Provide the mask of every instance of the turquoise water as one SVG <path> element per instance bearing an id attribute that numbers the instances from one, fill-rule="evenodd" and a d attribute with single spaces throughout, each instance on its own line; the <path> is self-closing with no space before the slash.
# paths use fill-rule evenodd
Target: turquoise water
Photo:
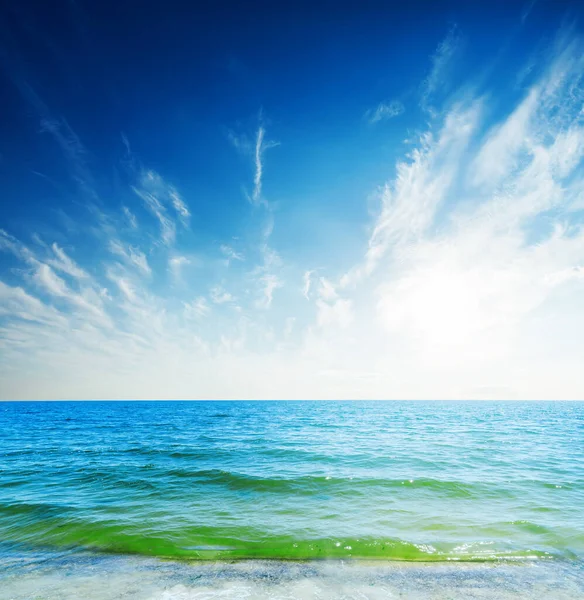
<path id="1" fill-rule="evenodd" d="M 145 402 L 49 403 L 0 403 L 0 555 L 7 561 L 33 553 L 80 555 L 87 551 L 127 556 L 142 555 L 182 560 L 351 558 L 420 561 L 530 561 L 544 559 L 581 564 L 584 554 L 584 403 L 426 402 Z"/>

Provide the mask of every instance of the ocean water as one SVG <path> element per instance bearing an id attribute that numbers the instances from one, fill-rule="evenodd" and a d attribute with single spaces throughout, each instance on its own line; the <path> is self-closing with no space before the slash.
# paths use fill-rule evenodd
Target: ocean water
<path id="1" fill-rule="evenodd" d="M 584 598 L 584 548 L 584 403 L 458 402 L 235 402 L 68 402 L 0 403 L 0 579 L 0 598 L 272 598 L 476 597 L 506 597 Z M 86 583 L 96 576 L 102 585 Z"/>

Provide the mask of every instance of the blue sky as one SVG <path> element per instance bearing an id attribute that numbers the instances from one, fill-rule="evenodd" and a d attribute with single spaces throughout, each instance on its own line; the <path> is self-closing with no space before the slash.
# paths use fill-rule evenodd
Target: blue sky
<path id="1" fill-rule="evenodd" d="M 64 1 L 52 5 L 30 1 L 4 2 L 0 20 L 0 398 L 584 398 L 581 364 L 584 353 L 584 44 L 581 7 L 575 2 L 392 2 L 198 4 Z"/>

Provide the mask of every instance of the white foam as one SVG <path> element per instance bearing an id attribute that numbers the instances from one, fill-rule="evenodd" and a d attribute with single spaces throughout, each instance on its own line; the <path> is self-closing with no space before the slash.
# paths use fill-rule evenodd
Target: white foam
<path id="1" fill-rule="evenodd" d="M 11 563 L 1 577 L 0 600 L 182 600 L 390 600 L 394 599 L 407 600 L 532 600 L 536 598 L 553 598 L 557 600 L 581 600 L 584 596 L 584 565 L 558 561 L 541 561 L 525 565 L 491 564 L 455 564 L 357 563 L 338 561 L 299 563 L 275 561 L 248 561 L 236 563 L 184 563 L 134 557 L 88 556 L 38 562 L 37 566 L 23 563 L 19 570 Z"/>
<path id="2" fill-rule="evenodd" d="M 350 584 L 344 583 L 324 582 L 308 579 L 307 580 L 277 585 L 264 585 L 252 582 L 240 583 L 231 582 L 222 584 L 216 587 L 189 588 L 183 585 L 178 585 L 164 592 L 159 596 L 154 596 L 149 600 L 243 600 L 247 599 L 260 600 L 330 600 L 334 599 L 385 600 L 396 597 L 394 593 L 384 585 L 375 588 L 370 585 L 356 583 Z"/>

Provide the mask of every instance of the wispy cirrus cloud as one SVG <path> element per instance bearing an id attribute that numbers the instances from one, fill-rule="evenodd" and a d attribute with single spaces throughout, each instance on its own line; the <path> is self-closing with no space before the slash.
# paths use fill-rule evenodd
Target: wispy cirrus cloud
<path id="1" fill-rule="evenodd" d="M 283 287 L 283 283 L 274 273 L 267 273 L 262 275 L 259 280 L 262 285 L 261 296 L 255 305 L 261 308 L 267 309 L 271 307 L 275 290 Z"/>
<path id="2" fill-rule="evenodd" d="M 228 130 L 227 134 L 227 138 L 231 145 L 239 152 L 244 155 L 252 155 L 252 144 L 246 135 L 237 135 L 233 130 Z"/>
<path id="3" fill-rule="evenodd" d="M 64 250 L 55 243 L 52 243 L 51 248 L 55 256 L 55 259 L 49 259 L 48 264 L 52 266 L 52 267 L 65 273 L 72 277 L 79 279 L 83 279 L 88 278 L 88 274 L 80 267 L 66 254 Z"/>
<path id="4" fill-rule="evenodd" d="M 183 229 L 189 229 L 190 211 L 174 186 L 170 185 L 157 173 L 151 170 L 142 170 L 138 177 L 137 183 L 132 189 L 143 201 L 145 206 L 158 221 L 160 225 L 161 241 L 164 245 L 170 246 L 174 243 L 176 238 L 177 224 L 173 215 L 179 219 Z"/>
<path id="5" fill-rule="evenodd" d="M 146 255 L 138 249 L 131 246 L 126 246 L 117 240 L 111 240 L 109 244 L 109 248 L 112 253 L 120 257 L 129 265 L 137 269 L 145 275 L 150 275 L 152 271 L 148 262 Z"/>
<path id="6" fill-rule="evenodd" d="M 38 255 L 32 250 L 13 236 L 0 229 L 0 250 L 8 251 L 27 267 L 20 272 L 26 281 L 32 282 L 35 286 L 49 295 L 61 298 L 69 302 L 77 308 L 89 312 L 92 316 L 101 320 L 109 326 L 109 321 L 103 310 L 101 298 L 95 291 L 95 285 L 86 272 L 82 269 L 55 243 L 50 247 L 48 256 L 44 257 Z M 73 290 L 64 279 L 55 273 L 54 269 L 61 271 L 74 280 L 83 284 L 80 293 Z"/>
<path id="7" fill-rule="evenodd" d="M 47 306 L 37 298 L 31 295 L 21 287 L 16 287 L 10 286 L 0 281 L 0 315 L 14 319 L 18 322 L 20 321 L 29 322 L 37 322 L 43 325 L 60 329 L 67 326 L 68 322 L 66 317 L 53 307 Z"/>
<path id="8" fill-rule="evenodd" d="M 245 259 L 244 255 L 240 252 L 235 251 L 230 245 L 226 244 L 222 244 L 219 249 L 222 254 L 226 257 L 226 264 L 229 265 L 231 261 L 244 261 Z"/>
<path id="9" fill-rule="evenodd" d="M 48 264 L 38 262 L 30 278 L 30 279 L 37 288 L 51 296 L 65 301 L 71 305 L 80 312 L 83 318 L 98 322 L 104 326 L 109 328 L 111 325 L 111 321 L 104 310 L 102 298 L 91 288 L 87 287 L 78 292 L 74 291 L 62 278 L 58 276 Z"/>
<path id="10" fill-rule="evenodd" d="M 221 286 L 214 286 L 210 291 L 210 298 L 212 302 L 217 304 L 233 303 L 236 299 L 232 294 L 228 292 Z"/>
<path id="11" fill-rule="evenodd" d="M 526 21 L 533 9 L 537 1 L 538 0 L 529 0 L 525 3 L 524 7 L 521 12 L 521 21 L 522 25 Z"/>
<path id="12" fill-rule="evenodd" d="M 421 87 L 421 95 L 420 104 L 421 108 L 432 114 L 436 111 L 432 105 L 433 97 L 447 81 L 448 74 L 454 58 L 460 49 L 462 44 L 462 38 L 460 30 L 458 26 L 454 23 L 450 28 L 446 36 L 440 43 L 431 57 L 431 68 Z"/>
<path id="13" fill-rule="evenodd" d="M 395 117 L 399 116 L 405 112 L 405 108 L 402 102 L 396 100 L 389 102 L 382 102 L 378 104 L 376 108 L 367 110 L 364 116 L 367 121 L 371 126 L 382 121 L 391 119 Z"/>
<path id="14" fill-rule="evenodd" d="M 136 229 L 138 228 L 138 224 L 137 219 L 135 215 L 128 207 L 124 206 L 123 207 L 123 213 L 127 220 L 128 224 L 132 229 Z"/>
<path id="15" fill-rule="evenodd" d="M 265 138 L 266 131 L 263 125 L 261 123 L 257 130 L 254 151 L 254 163 L 255 167 L 254 180 L 254 186 L 251 198 L 253 204 L 258 205 L 262 204 L 266 205 L 266 201 L 262 196 L 262 183 L 264 171 L 263 160 L 264 162 L 264 155 L 267 149 L 278 146 L 279 142 L 267 140 Z"/>
<path id="16" fill-rule="evenodd" d="M 259 119 L 259 124 L 253 137 L 253 141 L 245 134 L 237 134 L 230 130 L 228 133 L 228 139 L 235 149 L 243 155 L 252 159 L 253 171 L 253 188 L 251 194 L 248 195 L 248 199 L 253 206 L 262 206 L 268 209 L 270 205 L 262 195 L 262 191 L 264 171 L 264 157 L 267 150 L 279 146 L 280 142 L 267 139 L 263 116 L 263 112 L 260 112 Z"/>
<path id="17" fill-rule="evenodd" d="M 199 297 L 191 302 L 187 303 L 183 303 L 185 316 L 187 319 L 196 318 L 202 318 L 207 316 L 211 312 L 211 308 L 206 298 L 202 297 Z"/>
<path id="18" fill-rule="evenodd" d="M 346 273 L 340 282 L 343 287 L 353 286 L 364 276 L 369 275 L 375 270 L 390 248 L 407 246 L 421 239 L 432 224 L 439 208 L 448 199 L 448 194 L 456 180 L 459 164 L 477 127 L 482 108 L 482 103 L 479 98 L 464 105 L 456 104 L 446 116 L 438 132 L 427 131 L 420 136 L 417 147 L 403 160 L 396 165 L 397 177 L 383 185 L 378 195 L 381 209 L 373 227 L 364 264 L 358 265 Z"/>
<path id="19" fill-rule="evenodd" d="M 46 238 L 47 244 L 18 239 L 12 232 L 0 231 L 0 248 L 8 265 L 0 283 L 0 345 L 5 396 L 95 397 L 242 398 L 460 398 L 510 395 L 523 398 L 583 397 L 580 360 L 584 335 L 584 225 L 582 217 L 584 141 L 584 42 L 569 31 L 549 51 L 549 62 L 534 69 L 532 86 L 495 121 L 487 109 L 489 93 L 446 102 L 394 167 L 377 193 L 379 207 L 363 240 L 363 251 L 340 268 L 326 268 L 326 256 L 310 256 L 305 265 L 279 244 L 279 220 L 268 199 L 270 190 L 265 180 L 266 131 L 261 125 L 245 150 L 250 164 L 255 233 L 233 242 L 233 232 L 210 244 L 200 275 L 172 283 L 194 254 L 189 219 L 194 208 L 163 176 L 143 167 L 136 168 L 119 203 L 103 219 L 94 214 L 101 235 L 91 239 L 97 260 L 90 260 L 72 243 Z M 457 29 L 439 47 L 424 87 L 429 108 L 459 44 Z M 231 269 L 218 268 L 217 247 L 224 259 L 238 262 Z M 329 251 L 336 255 L 345 243 L 341 238 Z M 134 190 L 137 205 L 124 206 Z M 23 378 L 35 382 L 22 388 Z"/>
<path id="20" fill-rule="evenodd" d="M 308 270 L 304 272 L 302 280 L 303 282 L 302 293 L 304 297 L 308 300 L 310 299 L 310 293 L 312 282 L 312 276 L 315 270 Z"/>
<path id="21" fill-rule="evenodd" d="M 340 280 L 345 284 L 367 277 L 374 290 L 374 309 L 388 336 L 399 344 L 402 354 L 440 380 L 435 368 L 451 375 L 461 387 L 460 369 L 505 388 L 516 387 L 521 372 L 530 372 L 541 385 L 542 381 L 532 370 L 543 354 L 528 345 L 549 337 L 554 326 L 584 326 L 581 311 L 576 307 L 582 292 L 580 274 L 584 258 L 584 228 L 581 218 L 556 210 L 584 191 L 582 179 L 575 176 L 584 156 L 584 123 L 581 108 L 584 92 L 582 72 L 582 41 L 560 39 L 543 74 L 509 115 L 481 134 L 482 98 L 451 108 L 436 136 L 425 134 L 407 162 L 399 163 L 396 179 L 384 186 L 380 195 L 381 209 L 375 221 L 364 261 Z M 551 392 L 548 384 L 544 393 L 529 385 L 521 387 L 519 395 L 544 397 Z M 562 362 L 553 360 L 558 373 L 571 369 L 573 355 L 563 353 Z M 560 319 L 553 307 L 562 288 L 564 317 Z M 451 398 L 463 393 L 453 385 Z M 552 336 L 558 350 L 563 342 Z"/>
<path id="22" fill-rule="evenodd" d="M 170 257 L 168 261 L 169 269 L 172 275 L 175 280 L 180 280 L 181 276 L 182 269 L 192 263 L 191 259 L 185 256 L 180 255 L 176 255 Z"/>
<path id="23" fill-rule="evenodd" d="M 255 307 L 261 309 L 269 309 L 272 304 L 274 292 L 283 287 L 284 283 L 279 276 L 282 265 L 282 261 L 277 251 L 272 248 L 269 243 L 274 229 L 274 214 L 272 206 L 263 194 L 264 156 L 267 149 L 278 146 L 279 142 L 267 140 L 262 111 L 260 114 L 260 123 L 255 133 L 255 142 L 253 146 L 247 142 L 247 137 L 238 137 L 231 133 L 229 138 L 234 147 L 251 158 L 254 170 L 252 195 L 248 195 L 248 199 L 253 206 L 264 208 L 265 221 L 260 238 L 257 243 L 260 259 L 256 265 L 249 271 L 248 275 L 254 287 L 256 296 Z M 244 254 L 237 253 L 229 245 L 223 245 L 219 248 L 225 256 L 228 265 L 234 260 L 244 261 Z"/>

